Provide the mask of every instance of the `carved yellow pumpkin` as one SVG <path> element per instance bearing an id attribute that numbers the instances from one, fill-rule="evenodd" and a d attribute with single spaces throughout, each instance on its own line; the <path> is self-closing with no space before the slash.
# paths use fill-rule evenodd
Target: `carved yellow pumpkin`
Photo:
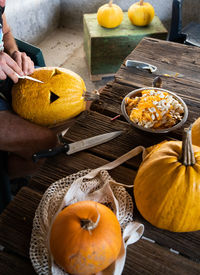
<path id="1" fill-rule="evenodd" d="M 53 125 L 74 117 L 86 109 L 86 102 L 84 99 L 84 95 L 86 91 L 85 83 L 81 77 L 72 71 L 63 68 L 49 67 L 43 67 L 35 70 L 31 76 L 44 82 L 45 83 L 40 83 L 24 79 L 20 79 L 18 83 L 13 86 L 12 91 L 12 105 L 15 112 L 22 117 L 37 124 L 46 126 Z"/>
<path id="2" fill-rule="evenodd" d="M 193 123 L 192 128 L 192 142 L 193 144 L 199 146 L 200 148 L 200 117 Z"/>
<path id="3" fill-rule="evenodd" d="M 54 220 L 50 234 L 50 249 L 56 263 L 64 269 L 67 273 L 81 275 L 96 274 L 106 268 L 115 261 L 119 254 L 122 242 L 121 231 L 120 225 L 114 213 L 109 208 L 102 204 L 94 201 L 80 201 L 64 208 L 57 216 Z"/>
<path id="4" fill-rule="evenodd" d="M 137 2 L 130 6 L 128 10 L 128 16 L 132 24 L 138 26 L 145 26 L 149 24 L 153 19 L 155 14 L 153 6 L 149 3 L 147 2 L 143 2 L 143 0 L 140 0 L 140 2 Z"/>
<path id="5" fill-rule="evenodd" d="M 179 141 L 166 141 L 153 147 L 149 154 L 145 158 L 140 166 L 134 182 L 134 195 L 136 204 L 139 211 L 144 218 L 156 227 L 176 232 L 186 232 L 200 230 L 200 147 L 192 145 L 191 140 L 191 129 L 185 129 L 184 134 L 183 142 Z"/>
<path id="6" fill-rule="evenodd" d="M 97 14 L 97 20 L 100 26 L 107 28 L 114 28 L 120 25 L 123 19 L 123 12 L 121 8 L 117 5 L 112 3 L 113 1 L 111 0 L 109 3 L 102 6 L 98 9 Z"/>

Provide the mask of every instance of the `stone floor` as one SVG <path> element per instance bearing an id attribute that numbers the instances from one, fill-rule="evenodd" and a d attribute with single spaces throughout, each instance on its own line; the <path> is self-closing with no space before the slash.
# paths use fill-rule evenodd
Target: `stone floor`
<path id="1" fill-rule="evenodd" d="M 88 91 L 92 90 L 97 89 L 104 86 L 112 78 L 103 78 L 102 80 L 93 82 L 90 78 L 90 73 L 86 61 L 83 45 L 83 32 L 82 28 L 80 29 L 74 29 L 58 28 L 53 32 L 46 37 L 42 42 L 37 45 L 42 51 L 47 66 L 57 66 L 66 68 L 71 70 L 80 75 L 83 79 L 85 83 L 86 87 Z"/>

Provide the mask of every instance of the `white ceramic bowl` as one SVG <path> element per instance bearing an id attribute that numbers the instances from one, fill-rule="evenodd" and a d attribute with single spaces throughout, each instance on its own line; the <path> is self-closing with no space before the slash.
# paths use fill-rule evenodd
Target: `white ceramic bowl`
<path id="1" fill-rule="evenodd" d="M 188 117 L 188 110 L 187 106 L 183 100 L 178 96 L 174 93 L 165 89 L 160 88 L 144 87 L 146 88 L 142 88 L 134 90 L 125 96 L 122 102 L 121 106 L 121 110 L 123 115 L 128 122 L 135 127 L 143 131 L 153 133 L 167 133 L 171 131 L 173 131 L 181 127 L 186 121 Z M 173 126 L 169 128 L 156 129 L 150 128 L 145 128 L 130 120 L 126 110 L 125 98 L 130 97 L 128 98 L 133 98 L 137 96 L 140 96 L 142 91 L 145 91 L 143 90 L 148 90 L 161 91 L 166 92 L 173 96 L 183 107 L 184 108 L 184 112 L 182 120 Z"/>

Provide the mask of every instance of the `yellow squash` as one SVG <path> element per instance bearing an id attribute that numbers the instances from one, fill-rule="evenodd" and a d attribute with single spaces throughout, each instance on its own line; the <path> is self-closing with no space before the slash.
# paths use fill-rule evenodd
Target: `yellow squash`
<path id="1" fill-rule="evenodd" d="M 53 125 L 71 118 L 74 117 L 86 109 L 86 102 L 84 98 L 86 90 L 85 83 L 81 77 L 72 71 L 63 68 L 49 67 L 45 67 L 34 70 L 36 71 L 31 76 L 44 82 L 45 83 L 40 83 L 24 79 L 20 79 L 18 83 L 13 86 L 12 93 L 12 105 L 15 112 L 22 117 L 37 124 L 46 126 Z"/>
<path id="2" fill-rule="evenodd" d="M 53 223 L 50 235 L 50 249 L 56 263 L 60 266 L 67 272 L 71 274 L 82 275 L 96 274 L 109 266 L 118 257 L 121 247 L 122 241 L 120 225 L 114 213 L 107 207 L 94 201 L 80 201 L 64 208 L 57 216 Z"/>
<path id="3" fill-rule="evenodd" d="M 132 24 L 136 26 L 145 26 L 147 25 L 153 20 L 155 13 L 153 6 L 149 3 L 147 2 L 143 2 L 143 0 L 140 0 L 140 2 L 137 2 L 130 6 L 128 10 L 128 16 Z"/>
<path id="4" fill-rule="evenodd" d="M 140 166 L 134 182 L 134 195 L 136 204 L 139 211 L 145 219 L 158 228 L 176 232 L 186 232 L 200 230 L 200 147 L 192 146 L 191 139 L 191 129 L 185 129 L 184 133 L 183 142 L 179 141 L 167 141 L 152 147 L 151 151 L 145 158 Z"/>
<path id="5" fill-rule="evenodd" d="M 123 19 L 123 12 L 121 8 L 117 5 L 112 3 L 113 1 L 111 0 L 109 3 L 102 6 L 98 9 L 97 14 L 97 20 L 100 26 L 107 28 L 114 28 L 120 25 Z"/>

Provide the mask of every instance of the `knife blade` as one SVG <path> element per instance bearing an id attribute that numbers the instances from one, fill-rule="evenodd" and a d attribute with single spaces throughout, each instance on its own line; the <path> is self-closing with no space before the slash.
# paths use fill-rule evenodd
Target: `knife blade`
<path id="1" fill-rule="evenodd" d="M 54 156 L 60 153 L 65 153 L 68 155 L 96 146 L 109 141 L 115 138 L 124 132 L 122 131 L 113 131 L 115 132 L 111 132 L 99 135 L 89 138 L 88 138 L 75 142 L 69 144 L 64 142 L 63 144 L 51 149 L 42 151 L 35 153 L 32 157 L 33 161 L 36 162 L 40 159 Z"/>
<path id="2" fill-rule="evenodd" d="M 26 79 L 37 82 L 41 83 L 45 83 L 43 81 L 36 79 L 32 77 L 26 75 L 22 76 L 21 76 L 16 73 L 14 74 L 16 74 L 18 78 L 25 79 Z"/>
<path id="3" fill-rule="evenodd" d="M 160 69 L 156 66 L 149 63 L 139 61 L 135 60 L 126 60 L 125 65 L 127 67 L 133 67 L 138 69 L 147 70 L 151 72 L 152 73 L 156 73 L 158 75 L 170 77 L 175 77 L 180 78 L 184 77 L 184 75 L 177 72 L 174 72 L 170 70 L 164 69 Z"/>

